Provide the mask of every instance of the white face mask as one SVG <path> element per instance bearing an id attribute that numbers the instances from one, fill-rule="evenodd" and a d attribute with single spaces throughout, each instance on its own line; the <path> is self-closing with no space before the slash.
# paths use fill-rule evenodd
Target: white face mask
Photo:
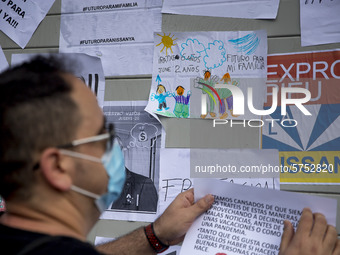
<path id="1" fill-rule="evenodd" d="M 71 186 L 71 189 L 79 193 L 92 198 L 95 199 L 95 203 L 98 209 L 101 213 L 111 205 L 115 201 L 119 198 L 125 183 L 126 174 L 125 169 L 124 157 L 117 140 L 115 140 L 111 150 L 108 151 L 100 158 L 68 150 L 60 149 L 60 152 L 65 155 L 86 160 L 103 164 L 109 177 L 108 185 L 107 189 L 107 193 L 100 195 L 91 192 L 81 188 L 74 185 Z"/>

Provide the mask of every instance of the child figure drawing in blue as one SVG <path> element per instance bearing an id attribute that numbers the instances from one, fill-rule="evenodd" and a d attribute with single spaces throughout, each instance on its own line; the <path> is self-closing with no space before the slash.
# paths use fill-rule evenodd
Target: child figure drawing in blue
<path id="1" fill-rule="evenodd" d="M 168 108 L 166 102 L 166 97 L 170 97 L 171 96 L 169 92 L 166 92 L 166 88 L 161 84 L 157 85 L 156 94 L 152 94 L 153 97 L 158 101 L 159 105 L 157 111 L 162 111 L 162 107 L 163 108 L 166 110 L 170 109 Z"/>

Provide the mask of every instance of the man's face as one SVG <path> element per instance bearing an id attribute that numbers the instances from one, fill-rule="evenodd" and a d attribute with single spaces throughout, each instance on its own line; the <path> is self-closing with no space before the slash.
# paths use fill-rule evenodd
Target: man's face
<path id="1" fill-rule="evenodd" d="M 78 106 L 81 117 L 81 121 L 77 130 L 75 139 L 79 139 L 93 136 L 101 134 L 105 132 L 105 126 L 103 114 L 99 106 L 98 106 L 96 98 L 90 89 L 79 79 L 71 75 L 67 75 L 67 80 L 73 85 L 73 90 L 71 96 Z M 84 188 L 96 194 L 102 194 L 106 192 L 106 189 L 108 180 L 108 176 L 102 164 L 82 159 L 74 159 L 76 162 L 75 177 L 73 180 L 73 184 L 79 187 Z M 75 149 L 77 152 L 96 157 L 101 158 L 105 152 L 106 144 L 106 140 L 79 145 Z"/>

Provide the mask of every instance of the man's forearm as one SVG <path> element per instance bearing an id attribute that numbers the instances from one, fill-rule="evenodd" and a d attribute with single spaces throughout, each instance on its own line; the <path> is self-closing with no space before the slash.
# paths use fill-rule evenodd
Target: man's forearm
<path id="1" fill-rule="evenodd" d="M 138 229 L 114 241 L 104 244 L 96 246 L 97 250 L 101 252 L 101 253 L 115 255 L 115 254 L 124 255 L 132 255 L 143 254 L 152 255 L 156 254 L 150 245 L 147 239 L 143 228 L 138 228 Z"/>

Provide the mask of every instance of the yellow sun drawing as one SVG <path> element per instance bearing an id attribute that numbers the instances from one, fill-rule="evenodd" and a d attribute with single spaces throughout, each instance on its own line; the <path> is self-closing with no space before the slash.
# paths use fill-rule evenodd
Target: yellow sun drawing
<path id="1" fill-rule="evenodd" d="M 172 54 L 173 52 L 171 47 L 177 44 L 174 44 L 174 41 L 178 39 L 176 38 L 177 39 L 173 39 L 174 35 L 171 36 L 171 33 L 168 34 L 170 35 L 166 35 L 164 32 L 163 35 L 157 34 L 158 36 L 162 37 L 161 42 L 155 46 L 158 46 L 162 44 L 164 45 L 161 51 L 159 52 L 162 52 L 166 47 L 166 56 L 168 53 L 167 54 L 168 47 L 171 51 Z"/>

